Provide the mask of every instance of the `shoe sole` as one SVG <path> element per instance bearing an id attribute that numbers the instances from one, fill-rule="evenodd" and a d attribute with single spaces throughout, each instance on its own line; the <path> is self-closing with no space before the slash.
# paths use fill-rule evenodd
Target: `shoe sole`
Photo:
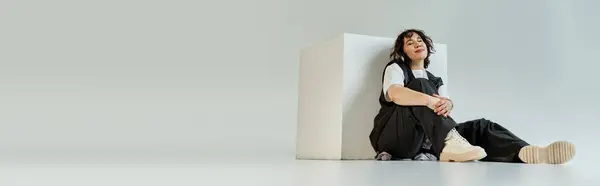
<path id="1" fill-rule="evenodd" d="M 527 146 L 522 148 L 517 156 L 524 162 L 530 164 L 563 164 L 569 161 L 574 157 L 575 153 L 575 147 L 572 143 L 565 141 L 558 141 L 554 142 L 547 146 Z"/>
<path id="2" fill-rule="evenodd" d="M 444 152 L 440 154 L 440 162 L 466 162 L 480 160 L 486 157 L 487 153 L 481 148 L 479 149 L 478 149 L 459 154 L 457 153 L 450 153 Z"/>

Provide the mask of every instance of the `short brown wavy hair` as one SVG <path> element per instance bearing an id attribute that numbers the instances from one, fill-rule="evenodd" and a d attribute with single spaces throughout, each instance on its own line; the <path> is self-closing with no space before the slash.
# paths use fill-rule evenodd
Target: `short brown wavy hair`
<path id="1" fill-rule="evenodd" d="M 428 67 L 430 63 L 430 58 L 429 60 L 430 55 L 434 53 L 435 51 L 432 39 L 428 36 L 427 36 L 423 30 L 415 29 L 408 29 L 403 31 L 403 32 L 399 34 L 396 40 L 392 51 L 390 55 L 390 58 L 401 62 L 407 65 L 410 65 L 411 60 L 410 59 L 403 49 L 404 45 L 404 39 L 407 38 L 411 38 L 414 34 L 418 34 L 424 42 L 426 44 L 427 50 L 428 51 L 426 59 L 424 61 L 424 68 Z"/>

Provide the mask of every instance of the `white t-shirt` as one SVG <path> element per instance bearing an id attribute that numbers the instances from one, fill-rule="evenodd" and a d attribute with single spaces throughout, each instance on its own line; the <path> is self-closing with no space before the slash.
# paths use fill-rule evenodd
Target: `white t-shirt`
<path id="1" fill-rule="evenodd" d="M 390 86 L 396 84 L 401 85 L 399 86 L 404 86 L 404 75 L 403 71 L 399 65 L 394 63 L 385 68 L 383 82 L 383 92 L 386 99 L 386 100 L 390 101 L 387 92 Z M 415 78 L 423 78 L 428 79 L 427 75 L 426 70 L 422 69 L 424 70 L 412 70 L 413 74 L 414 74 Z M 449 94 L 446 85 L 443 85 L 439 87 L 438 91 L 440 96 L 443 97 L 449 98 Z"/>

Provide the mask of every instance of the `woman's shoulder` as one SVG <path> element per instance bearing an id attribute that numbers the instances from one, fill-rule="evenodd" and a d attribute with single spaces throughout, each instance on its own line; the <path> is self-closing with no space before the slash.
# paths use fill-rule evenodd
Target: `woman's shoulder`
<path id="1" fill-rule="evenodd" d="M 433 77 L 440 78 L 442 78 L 434 75 L 436 74 L 434 74 L 430 71 L 426 69 L 425 71 L 427 75 Z"/>
<path id="2" fill-rule="evenodd" d="M 435 75 L 428 70 L 426 70 L 426 71 L 428 78 L 429 79 L 433 81 L 434 83 L 434 84 L 438 85 L 438 87 L 444 84 L 443 81 L 442 77 L 435 76 Z"/>
<path id="3" fill-rule="evenodd" d="M 398 62 L 393 60 L 393 61 L 388 62 L 388 63 L 385 67 L 386 70 L 390 69 L 401 70 L 401 71 L 405 70 L 405 68 L 404 64 Z"/>
<path id="4" fill-rule="evenodd" d="M 391 68 L 396 69 L 401 69 L 400 65 L 399 65 L 396 63 L 390 63 L 392 64 L 388 64 L 386 67 L 386 69 L 393 69 Z"/>

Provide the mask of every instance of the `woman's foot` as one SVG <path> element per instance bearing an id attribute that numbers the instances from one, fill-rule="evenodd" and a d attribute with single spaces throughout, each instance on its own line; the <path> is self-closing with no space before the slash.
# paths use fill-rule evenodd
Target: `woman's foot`
<path id="1" fill-rule="evenodd" d="M 474 161 L 479 160 L 485 158 L 487 154 L 484 149 L 478 146 L 473 146 L 465 139 L 453 128 L 448 134 L 446 138 L 445 146 L 440 155 L 440 161 L 445 162 L 461 162 Z"/>
<path id="2" fill-rule="evenodd" d="M 547 146 L 526 146 L 520 149 L 518 156 L 523 162 L 530 164 L 563 164 L 569 161 L 574 157 L 575 153 L 575 147 L 572 143 L 565 141 L 558 141 L 554 142 Z"/>

